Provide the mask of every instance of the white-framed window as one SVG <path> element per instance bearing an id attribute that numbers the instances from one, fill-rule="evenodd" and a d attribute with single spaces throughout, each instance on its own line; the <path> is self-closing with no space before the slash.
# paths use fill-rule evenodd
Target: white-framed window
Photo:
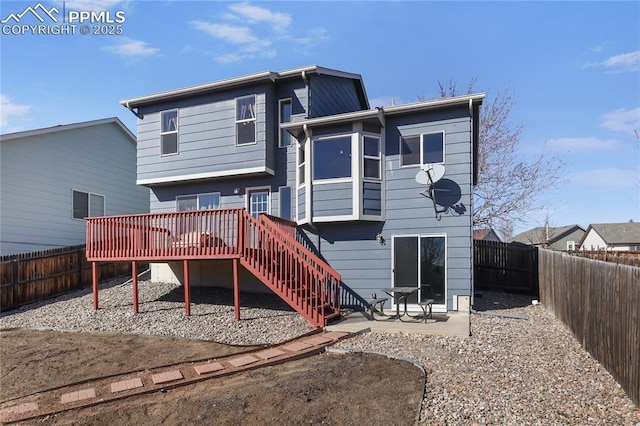
<path id="1" fill-rule="evenodd" d="M 292 111 L 292 101 L 289 97 L 289 99 L 281 99 L 279 102 L 279 124 L 288 123 L 291 121 Z M 293 141 L 292 135 L 286 131 L 280 128 L 279 141 L 279 147 L 287 147 L 291 145 Z"/>
<path id="2" fill-rule="evenodd" d="M 72 191 L 72 217 L 75 219 L 83 219 L 87 217 L 96 217 L 105 215 L 105 197 L 102 195 L 73 190 Z"/>
<path id="3" fill-rule="evenodd" d="M 576 244 L 575 241 L 567 241 L 566 246 L 567 251 L 575 251 Z"/>
<path id="4" fill-rule="evenodd" d="M 405 136 L 401 136 L 400 141 L 400 167 L 417 166 L 427 164 L 443 164 L 445 156 L 445 134 L 443 130 L 442 132 L 426 133 L 418 135 Z"/>
<path id="5" fill-rule="evenodd" d="M 247 188 L 246 190 L 248 195 L 247 200 L 247 208 L 249 212 L 253 217 L 257 219 L 260 213 L 270 214 L 270 192 L 268 187 L 260 187 L 258 188 Z"/>
<path id="6" fill-rule="evenodd" d="M 256 143 L 256 95 L 243 96 L 245 97 L 236 98 L 236 145 L 242 145 L 252 144 Z"/>
<path id="7" fill-rule="evenodd" d="M 367 179 L 381 179 L 381 139 L 377 137 L 365 135 L 363 138 L 363 177 Z"/>
<path id="8" fill-rule="evenodd" d="M 298 186 L 301 186 L 305 184 L 306 158 L 305 157 L 306 144 L 299 144 L 298 147 L 297 174 L 298 172 Z"/>
<path id="9" fill-rule="evenodd" d="M 214 193 L 209 193 L 185 195 L 176 196 L 176 211 L 184 211 L 203 210 L 218 209 L 220 206 L 220 192 L 212 192 Z"/>
<path id="10" fill-rule="evenodd" d="M 160 131 L 161 145 L 161 155 L 172 155 L 178 153 L 178 109 L 170 110 L 161 112 L 161 127 Z"/>
<path id="11" fill-rule="evenodd" d="M 313 140 L 313 150 L 312 154 L 313 162 L 313 180 L 322 180 L 348 178 L 352 178 L 352 134 L 346 135 L 322 137 Z"/>

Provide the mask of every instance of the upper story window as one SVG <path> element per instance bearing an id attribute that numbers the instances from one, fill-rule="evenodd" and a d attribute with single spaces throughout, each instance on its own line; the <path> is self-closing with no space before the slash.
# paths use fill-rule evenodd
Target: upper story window
<path id="1" fill-rule="evenodd" d="M 169 155 L 178 153 L 178 110 L 162 111 L 161 114 L 161 155 Z"/>
<path id="2" fill-rule="evenodd" d="M 364 136 L 363 141 L 363 152 L 364 156 L 363 163 L 363 177 L 371 179 L 381 179 L 381 145 L 380 138 L 371 136 Z"/>
<path id="3" fill-rule="evenodd" d="M 575 251 L 576 244 L 575 241 L 567 241 L 566 246 L 567 251 Z"/>
<path id="4" fill-rule="evenodd" d="M 83 219 L 86 217 L 104 216 L 105 212 L 105 197 L 101 195 L 72 190 L 72 200 L 73 208 L 72 217 L 75 219 Z"/>
<path id="5" fill-rule="evenodd" d="M 351 160 L 352 152 L 352 138 L 350 134 L 344 136 L 320 138 L 313 140 L 313 180 L 348 178 L 352 177 L 352 164 Z"/>
<path id="6" fill-rule="evenodd" d="M 252 144 L 256 142 L 256 95 L 251 95 L 236 99 L 236 144 L 241 145 Z"/>
<path id="7" fill-rule="evenodd" d="M 445 139 L 444 132 L 431 133 L 418 135 L 401 137 L 400 146 L 400 166 L 409 166 L 429 164 L 440 164 L 444 163 L 444 153 Z"/>
<path id="8" fill-rule="evenodd" d="M 283 99 L 279 101 L 279 124 L 287 123 L 291 121 L 292 111 L 292 103 L 291 99 Z M 279 145 L 281 147 L 286 147 L 292 145 L 292 136 L 286 131 L 280 128 Z"/>
<path id="9" fill-rule="evenodd" d="M 179 211 L 206 210 L 220 208 L 220 195 L 219 191 L 214 193 L 208 193 L 188 195 L 178 196 L 176 198 L 176 210 Z"/>

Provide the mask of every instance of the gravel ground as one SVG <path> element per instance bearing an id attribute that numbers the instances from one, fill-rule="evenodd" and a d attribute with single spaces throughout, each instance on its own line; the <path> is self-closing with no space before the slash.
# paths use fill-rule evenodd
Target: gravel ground
<path id="1" fill-rule="evenodd" d="M 99 310 L 93 310 L 92 292 L 90 288 L 0 314 L 0 328 L 37 328 L 70 331 L 124 333 L 206 340 L 235 345 L 275 344 L 297 337 L 315 329 L 303 317 L 299 315 L 277 296 L 261 294 L 241 294 L 240 322 L 235 320 L 232 290 L 213 288 L 191 287 L 191 316 L 185 316 L 184 294 L 182 288 L 176 284 L 152 282 L 145 280 L 138 282 L 139 316 L 133 312 L 133 298 L 132 285 L 125 278 L 101 284 L 99 294 Z"/>
<path id="2" fill-rule="evenodd" d="M 467 425 L 623 425 L 640 426 L 640 413 L 607 371 L 583 350 L 565 326 L 547 313 L 542 305 L 532 305 L 530 298 L 486 292 L 476 302 L 476 308 L 489 315 L 471 314 L 471 337 L 426 336 L 398 333 L 368 333 L 338 343 L 337 348 L 382 352 L 410 358 L 424 366 L 428 374 L 427 387 L 420 417 L 420 424 Z M 93 311 L 90 289 L 0 314 L 0 328 L 22 327 L 93 332 L 115 332 L 212 340 L 223 343 L 241 345 L 276 343 L 298 336 L 313 329 L 302 317 L 293 312 L 275 296 L 242 294 L 241 322 L 235 321 L 231 291 L 208 288 L 192 288 L 191 318 L 184 316 L 183 293 L 178 285 L 139 281 L 140 316 L 132 313 L 132 285 L 115 280 L 100 286 L 100 310 Z M 526 319 L 503 318 L 492 315 L 523 315 Z"/>

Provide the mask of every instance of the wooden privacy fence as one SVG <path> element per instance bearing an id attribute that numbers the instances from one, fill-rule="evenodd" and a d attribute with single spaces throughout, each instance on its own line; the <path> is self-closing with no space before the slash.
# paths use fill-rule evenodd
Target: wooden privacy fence
<path id="1" fill-rule="evenodd" d="M 586 258 L 599 260 L 633 266 L 640 267 L 640 252 L 635 251 L 633 252 L 602 250 L 595 250 L 591 251 L 579 250 L 566 252 L 569 254 L 580 257 L 586 257 Z"/>
<path id="2" fill-rule="evenodd" d="M 85 244 L 50 250 L 2 257 L 0 261 L 0 311 L 14 309 L 22 305 L 42 300 L 91 285 L 91 264 L 85 260 Z M 131 263 L 99 263 L 99 280 L 107 279 L 131 273 Z"/>
<path id="3" fill-rule="evenodd" d="M 482 291 L 499 291 L 529 294 L 537 297 L 538 292 L 537 253 L 537 248 L 529 245 L 478 240 L 474 240 L 474 289 Z"/>
<path id="4" fill-rule="evenodd" d="M 606 368 L 623 388 L 636 405 L 640 405 L 640 268 L 577 257 L 563 253 L 540 249 L 539 254 L 539 274 L 540 296 L 543 305 L 570 328 L 576 338 L 588 352 Z"/>

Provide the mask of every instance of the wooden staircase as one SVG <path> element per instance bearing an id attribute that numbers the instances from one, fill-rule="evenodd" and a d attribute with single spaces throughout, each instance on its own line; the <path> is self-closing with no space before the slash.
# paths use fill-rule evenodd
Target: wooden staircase
<path id="1" fill-rule="evenodd" d="M 263 283 L 315 326 L 326 326 L 328 321 L 340 315 L 339 307 L 340 275 L 328 265 L 294 238 L 296 230 L 294 222 L 280 220 L 276 223 L 273 218 L 262 214 L 257 220 L 244 210 L 241 235 L 245 237 L 241 245 L 243 249 L 239 262 Z"/>

